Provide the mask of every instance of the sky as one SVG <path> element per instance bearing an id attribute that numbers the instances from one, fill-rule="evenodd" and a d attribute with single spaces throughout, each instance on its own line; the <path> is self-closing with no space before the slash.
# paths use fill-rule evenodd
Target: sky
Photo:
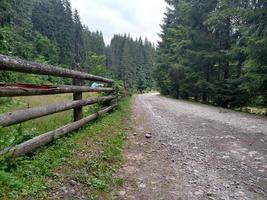
<path id="1" fill-rule="evenodd" d="M 82 23 L 87 26 L 88 26 L 91 31 L 99 30 L 103 32 L 105 43 L 109 44 L 114 34 L 121 34 L 125 33 L 130 34 L 133 38 L 139 37 L 146 38 L 155 44 L 160 40 L 158 35 L 161 31 L 160 24 L 162 24 L 163 19 L 165 10 L 167 5 L 164 0 L 70 0 L 72 5 L 73 9 L 77 9 L 80 15 Z"/>

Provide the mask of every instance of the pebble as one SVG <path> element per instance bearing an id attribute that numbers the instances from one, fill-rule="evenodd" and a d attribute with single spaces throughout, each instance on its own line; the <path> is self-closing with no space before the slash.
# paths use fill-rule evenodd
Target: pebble
<path id="1" fill-rule="evenodd" d="M 227 159 L 231 157 L 229 156 L 224 155 L 223 157 L 222 155 L 222 159 Z"/>
<path id="2" fill-rule="evenodd" d="M 209 196 L 213 196 L 214 194 L 215 193 L 207 192 L 206 195 Z"/>
<path id="3" fill-rule="evenodd" d="M 145 188 L 147 186 L 143 183 L 142 183 L 138 186 L 141 188 Z"/>
<path id="4" fill-rule="evenodd" d="M 253 160 L 257 161 L 261 161 L 265 158 L 261 157 L 257 157 Z"/>
<path id="5" fill-rule="evenodd" d="M 197 181 L 196 180 L 192 180 L 188 182 L 191 184 L 197 184 Z M 202 191 L 202 193 L 203 193 L 203 192 Z"/>
<path id="6" fill-rule="evenodd" d="M 203 194 L 203 192 L 204 191 L 200 190 L 193 193 L 197 196 L 199 196 Z"/>
<path id="7" fill-rule="evenodd" d="M 69 191 L 73 194 L 76 192 L 74 191 L 76 190 L 72 189 Z"/>
<path id="8" fill-rule="evenodd" d="M 152 135 L 149 133 L 144 136 L 148 139 L 152 138 Z"/>
<path id="9" fill-rule="evenodd" d="M 155 185 L 159 182 L 154 181 L 151 181 L 152 186 L 153 185 Z"/>
<path id="10" fill-rule="evenodd" d="M 70 183 L 71 186 L 73 186 L 77 185 L 77 182 L 73 180 L 71 180 Z"/>
<path id="11" fill-rule="evenodd" d="M 125 196 L 126 192 L 124 191 L 120 191 L 117 193 L 121 196 Z"/>
<path id="12" fill-rule="evenodd" d="M 66 191 L 68 189 L 64 186 L 60 189 L 62 189 L 62 191 Z"/>
<path id="13" fill-rule="evenodd" d="M 250 157 L 252 157 L 258 153 L 257 151 L 251 151 L 248 153 Z"/>
<path id="14" fill-rule="evenodd" d="M 231 194 L 229 195 L 231 198 L 235 198 L 235 195 Z"/>

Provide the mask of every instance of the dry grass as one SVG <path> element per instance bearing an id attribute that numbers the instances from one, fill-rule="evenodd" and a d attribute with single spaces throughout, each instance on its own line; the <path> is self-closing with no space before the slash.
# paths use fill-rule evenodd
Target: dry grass
<path id="1" fill-rule="evenodd" d="M 0 136 L 0 147 L 1 149 L 17 143 L 16 140 L 22 141 L 19 138 L 24 135 L 28 135 L 26 138 L 32 137 L 55 129 L 63 126 L 73 121 L 73 110 L 68 110 L 70 111 L 66 111 L 54 114 L 25 122 L 20 124 L 5 128 L 0 129 L 0 134 L 3 136 Z M 16 97 L 2 100 L 5 103 L 0 104 L 0 113 L 9 112 L 24 109 L 36 107 L 68 101 L 72 101 L 72 94 L 62 94 L 58 95 L 35 96 L 23 97 Z M 98 96 L 98 93 L 84 93 L 83 98 L 84 99 L 94 96 Z M 89 106 L 85 107 L 85 111 L 88 110 Z"/>
<path id="2" fill-rule="evenodd" d="M 66 111 L 43 117 L 33 120 L 24 123 L 23 126 L 29 128 L 34 127 L 38 129 L 38 131 L 42 132 L 46 132 L 52 130 L 68 123 L 72 121 L 72 110 L 68 110 L 70 111 Z M 38 96 L 23 97 L 22 100 L 24 103 L 23 107 L 19 107 L 19 109 L 22 109 L 35 107 L 58 103 L 62 102 L 71 101 L 72 99 L 72 94 L 62 94 L 58 95 L 54 95 Z M 96 94 L 98 93 L 84 93 L 83 95 L 83 99 L 98 95 Z"/>

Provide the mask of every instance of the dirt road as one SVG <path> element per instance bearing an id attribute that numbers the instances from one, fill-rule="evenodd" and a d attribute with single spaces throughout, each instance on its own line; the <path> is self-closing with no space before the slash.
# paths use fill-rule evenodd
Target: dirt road
<path id="1" fill-rule="evenodd" d="M 178 200 L 211 199 L 226 200 L 230 199 L 247 200 L 260 200 L 267 199 L 267 118 L 255 116 L 200 104 L 193 103 L 162 97 L 157 94 L 145 94 L 136 97 L 133 110 L 133 126 L 128 137 L 125 158 L 125 166 L 118 174 L 126 179 L 124 185 L 113 194 L 113 199 L 168 200 Z M 145 134 L 151 134 L 153 138 L 146 138 Z"/>

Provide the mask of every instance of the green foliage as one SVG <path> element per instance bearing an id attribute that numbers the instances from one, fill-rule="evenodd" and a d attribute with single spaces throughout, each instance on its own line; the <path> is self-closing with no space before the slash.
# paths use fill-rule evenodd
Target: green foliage
<path id="1" fill-rule="evenodd" d="M 0 1 L 0 8 L 1 12 L 0 17 L 0 54 L 15 56 L 25 59 L 47 64 L 58 65 L 69 67 L 75 62 L 78 62 L 87 65 L 86 55 L 96 54 L 100 56 L 104 55 L 105 46 L 102 33 L 98 31 L 94 32 L 90 32 L 87 28 L 82 26 L 78 11 L 73 12 L 69 0 L 61 0 L 57 1 L 51 0 L 40 1 L 36 0 L 15 0 L 13 1 Z M 35 77 L 31 77 L 27 78 L 16 74 L 13 76 L 5 72 L 0 72 L 1 81 L 10 82 L 16 81 L 33 83 L 44 82 L 44 79 Z M 96 66 L 96 73 L 104 73 L 103 61 L 100 66 Z M 60 81 L 52 77 L 48 77 L 46 82 L 57 83 Z"/>
<path id="2" fill-rule="evenodd" d="M 98 55 L 95 53 L 93 53 L 89 52 L 83 64 L 84 67 L 83 68 L 89 73 L 101 76 L 103 76 L 105 75 L 107 71 L 105 63 L 106 61 L 106 59 L 104 55 Z"/>
<path id="3" fill-rule="evenodd" d="M 79 14 L 77 10 L 75 10 L 74 15 L 74 48 L 74 62 L 79 63 L 81 63 L 84 58 L 84 52 L 83 50 L 84 46 L 84 42 L 82 37 L 83 29 L 80 19 L 80 18 Z"/>
<path id="4" fill-rule="evenodd" d="M 0 170 L 0 185 L 5 187 L 10 187 L 15 189 L 19 189 L 23 188 L 23 182 L 21 180 L 17 180 L 16 177 L 11 174 L 7 172 L 3 171 Z"/>
<path id="5" fill-rule="evenodd" d="M 102 31 L 91 32 L 88 27 L 82 25 L 79 14 L 77 10 L 73 11 L 69 0 L 14 0 L 10 1 L 2 0 L 0 4 L 0 54 L 15 56 L 29 60 L 36 61 L 40 63 L 56 65 L 69 68 L 75 63 L 80 63 L 82 68 L 89 72 L 94 74 L 123 80 L 125 87 L 129 90 L 133 90 L 137 89 L 140 91 L 154 87 L 154 83 L 152 75 L 155 50 L 153 46 L 148 40 L 142 41 L 142 39 L 134 40 L 129 36 L 115 35 L 110 46 L 105 46 Z M 21 76 L 18 74 L 11 75 L 10 73 L 0 72 L 1 81 L 12 82 L 43 83 L 66 83 L 65 81 L 59 80 L 52 77 L 41 78 L 37 76 Z"/>
<path id="6" fill-rule="evenodd" d="M 89 27 L 84 27 L 83 34 L 84 42 L 84 46 L 85 52 L 89 52 L 94 53 L 98 55 L 103 55 L 105 51 L 105 45 L 102 32 L 96 31 L 97 32 L 92 32 L 87 28 Z"/>
<path id="7" fill-rule="evenodd" d="M 13 41 L 12 30 L 13 29 L 9 26 L 3 26 L 5 27 L 0 27 L 0 52 L 4 54 L 8 55 L 12 54 L 12 45 L 11 45 Z"/>
<path id="8" fill-rule="evenodd" d="M 35 44 L 35 53 L 36 61 L 40 63 L 52 64 L 56 64 L 58 63 L 59 55 L 58 50 L 56 45 L 51 42 L 48 38 L 44 36 L 39 33 L 37 33 Z"/>
<path id="9" fill-rule="evenodd" d="M 228 107 L 240 107 L 255 104 L 266 106 L 266 55 L 266 33 L 267 5 L 265 1 L 253 2 L 245 0 L 232 1 L 224 0 L 199 1 L 195 0 L 191 1 L 187 0 L 168 0 L 169 7 L 162 26 L 162 40 L 157 51 L 157 62 L 154 75 L 161 92 L 164 94 L 186 99 L 191 98 L 199 101 L 212 103 L 219 106 Z M 262 99 L 261 103 L 258 99 Z"/>
<path id="10" fill-rule="evenodd" d="M 11 21 L 12 16 L 13 14 L 10 2 L 8 1 L 10 0 L 1 0 L 0 5 L 0 26 L 3 26 L 10 23 Z"/>
<path id="11" fill-rule="evenodd" d="M 71 135 L 57 140 L 50 145 L 40 149 L 30 157 L 27 156 L 8 161 L 4 158 L 0 156 L 0 199 L 18 199 L 31 197 L 36 198 L 49 198 L 49 190 L 58 189 L 53 187 L 62 187 L 60 178 L 59 169 L 63 167 L 66 171 L 69 167 L 71 172 L 67 177 L 77 181 L 84 186 L 83 188 L 88 191 L 88 198 L 97 197 L 104 192 L 108 192 L 113 185 L 121 185 L 123 180 L 114 177 L 114 173 L 117 168 L 121 164 L 122 158 L 121 152 L 126 134 L 125 131 L 125 118 L 129 113 L 130 99 L 123 99 L 119 104 L 117 110 L 104 118 L 101 118 L 92 124 L 82 129 L 77 133 Z M 93 149 L 98 143 L 101 150 L 101 154 L 92 154 L 99 149 Z M 79 158 L 80 152 L 86 152 L 87 157 Z"/>
<path id="12" fill-rule="evenodd" d="M 152 74 L 154 69 L 154 56 L 155 50 L 152 44 L 147 40 L 143 41 L 141 38 L 138 40 L 133 40 L 130 36 L 124 35 L 115 35 L 111 41 L 111 45 L 107 47 L 106 55 L 107 59 L 107 65 L 112 71 L 116 79 L 122 80 L 126 89 L 131 90 L 137 89 L 141 91 L 147 88 L 153 88 L 154 86 Z"/>
<path id="13" fill-rule="evenodd" d="M 23 129 L 23 131 L 19 125 L 18 128 L 9 130 L 8 129 L 0 128 L 0 135 L 1 133 L 0 140 L 0 149 L 3 149 L 7 147 L 13 146 L 17 144 L 19 144 L 32 138 L 35 136 L 39 135 L 39 133 L 36 128 L 28 129 Z"/>

